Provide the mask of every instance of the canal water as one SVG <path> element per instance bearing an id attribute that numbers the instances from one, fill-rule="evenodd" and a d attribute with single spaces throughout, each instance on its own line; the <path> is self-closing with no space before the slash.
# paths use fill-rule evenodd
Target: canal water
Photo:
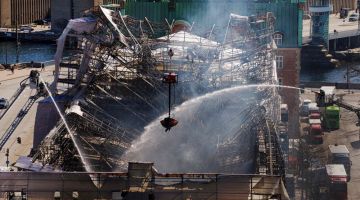
<path id="1" fill-rule="evenodd" d="M 30 61 L 39 62 L 43 62 L 51 60 L 54 60 L 54 55 L 56 51 L 56 44 L 40 43 L 28 43 L 22 42 L 20 43 L 19 54 L 19 62 L 32 62 Z M 0 63 L 5 63 L 12 64 L 16 62 L 16 42 L 4 41 L 0 41 Z"/>
<path id="2" fill-rule="evenodd" d="M 336 68 L 322 69 L 313 69 L 315 68 L 309 69 L 302 69 L 300 75 L 300 82 L 317 82 L 346 83 L 347 81 L 346 75 L 347 73 L 347 67 L 345 66 L 340 66 Z M 355 73 L 354 76 L 348 76 L 351 78 L 349 79 L 351 83 L 360 83 L 360 73 L 357 77 Z M 360 64 L 358 64 L 357 69 L 359 69 Z"/>
<path id="3" fill-rule="evenodd" d="M 43 62 L 55 59 L 53 58 L 56 51 L 56 44 L 40 43 L 21 43 L 19 50 L 19 62 L 32 62 L 30 61 L 38 62 Z M 340 66 L 340 67 L 328 69 L 302 69 L 300 75 L 300 82 L 307 82 L 312 81 L 316 82 L 320 81 L 325 82 L 331 82 L 346 83 L 346 66 Z M 16 63 L 16 43 L 8 41 L 0 41 L 0 63 L 6 63 L 6 56 L 7 58 L 7 63 Z M 355 83 L 360 83 L 360 76 L 350 78 L 350 82 Z M 69 55 L 69 51 L 65 51 L 63 56 Z"/>

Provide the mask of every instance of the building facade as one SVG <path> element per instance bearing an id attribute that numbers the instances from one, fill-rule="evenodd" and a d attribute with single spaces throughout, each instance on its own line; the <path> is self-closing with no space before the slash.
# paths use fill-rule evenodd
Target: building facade
<path id="1" fill-rule="evenodd" d="M 29 24 L 37 20 L 45 19 L 50 17 L 50 0 L 0 0 L 0 27 L 15 27 L 17 23 L 18 25 L 25 24 Z"/>
<path id="2" fill-rule="evenodd" d="M 99 5 L 113 4 L 117 4 L 124 5 L 124 0 L 51 0 L 51 11 L 52 29 L 53 31 L 60 32 L 64 29 L 68 22 L 68 20 L 81 17 L 84 11 Z"/>
<path id="3" fill-rule="evenodd" d="M 318 1 L 313 1 L 311 5 L 310 3 L 309 9 L 311 17 L 311 22 L 312 26 L 310 34 L 312 44 L 322 44 L 328 47 L 329 37 L 328 39 L 329 27 L 329 20 L 330 12 L 331 14 L 333 8 L 329 0 L 316 0 Z"/>
<path id="4" fill-rule="evenodd" d="M 330 6 L 331 4 L 333 8 L 332 13 L 340 13 L 341 9 L 344 8 L 350 8 L 348 9 L 353 10 L 357 9 L 358 5 L 357 1 L 351 0 L 330 0 Z M 305 4 L 304 10 L 304 14 L 310 14 L 309 9 L 309 7 L 312 7 L 310 6 L 315 4 L 313 3 L 317 1 L 318 0 L 307 0 Z"/>
<path id="5" fill-rule="evenodd" d="M 202 1 L 180 0 L 175 0 L 167 2 L 156 2 L 145 0 L 127 0 L 125 7 L 125 14 L 141 19 L 145 17 L 150 20 L 155 21 L 162 21 L 166 18 L 170 22 L 174 20 L 185 20 L 191 23 L 194 22 L 201 26 L 207 23 L 207 26 L 211 26 L 216 23 L 225 23 L 230 13 L 248 16 L 261 13 L 271 12 L 275 15 L 276 19 L 274 39 L 277 44 L 276 57 L 279 81 L 279 84 L 298 87 L 299 83 L 300 63 L 300 51 L 302 43 L 302 24 L 303 10 L 305 1 L 269 1 L 263 2 L 245 1 L 226 1 L 206 0 Z M 289 112 L 289 136 L 296 138 L 299 133 L 299 91 L 294 89 L 281 89 L 282 102 L 288 104 Z"/>

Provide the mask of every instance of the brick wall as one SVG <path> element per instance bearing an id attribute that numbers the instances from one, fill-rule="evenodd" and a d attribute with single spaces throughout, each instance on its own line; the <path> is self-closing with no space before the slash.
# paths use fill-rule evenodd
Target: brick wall
<path id="1" fill-rule="evenodd" d="M 300 48 L 280 48 L 276 50 L 276 55 L 283 55 L 283 69 L 277 69 L 278 77 L 282 79 L 282 84 L 284 85 L 298 87 L 299 82 L 300 64 Z M 282 88 L 280 91 L 282 98 L 282 102 L 287 104 L 289 109 L 289 126 L 288 124 L 289 132 L 289 138 L 297 138 L 299 135 L 299 102 L 300 104 L 299 95 L 299 90 Z"/>

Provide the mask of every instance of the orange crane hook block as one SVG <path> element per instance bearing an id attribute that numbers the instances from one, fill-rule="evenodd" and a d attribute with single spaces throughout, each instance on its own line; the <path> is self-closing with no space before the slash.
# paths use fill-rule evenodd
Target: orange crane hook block
<path id="1" fill-rule="evenodd" d="M 164 73 L 164 75 L 162 81 L 163 83 L 174 84 L 178 82 L 177 74 L 173 73 Z"/>
<path id="2" fill-rule="evenodd" d="M 161 125 L 165 128 L 165 132 L 169 131 L 170 129 L 178 124 L 178 121 L 175 119 L 170 117 L 171 115 L 171 86 L 172 84 L 176 84 L 178 81 L 178 77 L 176 73 L 164 73 L 164 75 L 162 79 L 162 82 L 168 84 L 169 86 L 169 92 L 168 101 L 169 99 L 168 108 L 168 117 L 167 117 L 160 121 Z"/>
<path id="3" fill-rule="evenodd" d="M 161 125 L 165 128 L 165 132 L 169 131 L 170 129 L 178 124 L 178 121 L 176 119 L 169 117 L 168 117 L 164 118 L 164 119 L 160 121 Z"/>

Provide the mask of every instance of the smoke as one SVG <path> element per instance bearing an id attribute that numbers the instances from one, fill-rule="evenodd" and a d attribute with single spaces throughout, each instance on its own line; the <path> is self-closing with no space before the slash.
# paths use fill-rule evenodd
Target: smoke
<path id="1" fill-rule="evenodd" d="M 177 107 L 173 110 L 174 116 L 180 123 L 169 132 L 165 132 L 160 122 L 165 116 L 160 117 L 148 125 L 140 138 L 133 142 L 132 146 L 125 154 L 123 158 L 128 161 L 151 162 L 155 162 L 155 168 L 162 172 L 223 172 L 224 170 L 219 165 L 217 157 L 217 148 L 218 142 L 222 142 L 231 138 L 239 134 L 249 134 L 242 131 L 241 125 L 243 120 L 252 116 L 247 116 L 245 111 L 254 106 L 255 98 L 254 90 L 246 89 L 246 86 L 221 90 L 190 100 Z M 254 148 L 251 141 L 247 141 L 250 137 L 243 137 L 247 139 L 242 141 L 232 150 L 240 152 L 245 152 L 244 155 L 240 155 L 246 163 L 244 166 L 239 165 L 238 171 L 233 173 L 247 173 L 242 169 L 249 166 L 248 162 L 252 162 L 252 153 L 249 149 Z M 236 138 L 242 138 L 241 136 Z"/>
<path id="2" fill-rule="evenodd" d="M 247 15 L 251 12 L 246 8 L 250 7 L 251 2 L 247 1 L 206 1 L 204 2 L 200 2 L 198 3 L 192 2 L 191 10 L 187 12 L 187 14 L 184 18 L 191 24 L 193 24 L 192 30 L 191 32 L 207 37 L 213 26 L 215 24 L 213 31 L 210 38 L 219 42 L 223 42 L 226 31 L 231 13 L 239 15 Z M 185 3 L 189 4 L 188 2 Z"/>
<path id="3" fill-rule="evenodd" d="M 218 144 L 236 138 L 236 145 L 230 145 L 234 154 L 239 155 L 240 159 L 244 164 L 240 164 L 232 173 L 246 173 L 246 169 L 253 162 L 253 138 L 249 130 L 244 130 L 242 125 L 248 123 L 244 121 L 254 116 L 249 116 L 247 111 L 256 105 L 255 94 L 248 90 L 239 91 L 239 88 L 227 89 L 202 96 L 186 102 L 174 109 L 175 117 L 180 123 L 167 134 L 159 122 L 166 116 L 161 116 L 145 127 L 143 134 L 133 143 L 131 148 L 125 153 L 122 159 L 127 161 L 154 162 L 157 169 L 162 172 L 224 172 L 223 158 L 219 159 L 219 151 Z M 220 45 L 212 49 L 198 45 L 180 45 L 178 49 L 174 47 L 176 43 L 169 45 L 175 53 L 172 62 L 179 61 L 180 65 L 188 65 L 191 70 L 178 74 L 183 78 L 188 75 L 186 82 L 191 84 L 179 84 L 176 90 L 181 90 L 181 94 L 175 91 L 177 103 L 189 98 L 198 96 L 209 90 L 210 86 L 219 87 L 227 87 L 226 81 L 231 82 L 234 75 L 237 82 L 229 84 L 242 84 L 250 82 L 261 83 L 269 76 L 265 73 L 266 68 L 261 64 L 265 56 L 259 55 L 260 50 L 253 48 L 260 43 L 239 40 L 230 44 Z M 194 11 L 200 8 L 193 8 L 194 12 L 190 12 L 186 20 L 195 23 L 191 32 L 195 35 L 206 36 L 206 32 L 211 30 L 215 23 L 216 27 L 211 39 L 221 43 L 225 41 L 225 36 L 232 30 L 228 27 L 242 24 L 240 18 L 235 19 L 233 24 L 229 22 L 230 13 L 243 14 L 237 7 L 241 4 L 237 2 L 210 2 L 199 12 Z M 121 115 L 129 119 L 127 124 L 131 124 L 132 118 L 122 112 Z M 234 34 L 239 29 L 247 33 L 248 27 L 243 30 L 240 26 L 233 30 Z M 151 110 L 142 111 L 139 103 L 139 112 L 146 114 L 151 113 Z M 166 102 L 162 96 L 152 98 L 159 99 L 158 103 Z M 175 51 L 182 52 L 181 56 L 177 55 Z M 132 123 L 136 127 L 143 127 L 138 124 Z M 146 117 L 148 121 L 155 119 Z M 221 81 L 224 85 L 217 84 Z M 232 160 L 229 155 L 228 160 Z M 232 37 L 237 39 L 236 35 Z"/>

